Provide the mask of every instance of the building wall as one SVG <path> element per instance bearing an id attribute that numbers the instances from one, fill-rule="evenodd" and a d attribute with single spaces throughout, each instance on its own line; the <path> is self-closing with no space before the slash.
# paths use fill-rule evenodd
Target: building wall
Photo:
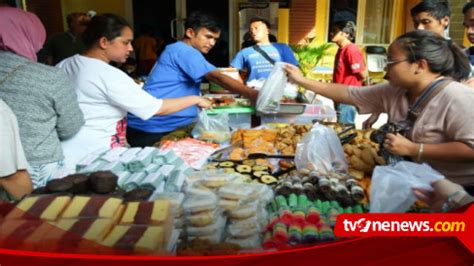
<path id="1" fill-rule="evenodd" d="M 312 38 L 315 37 L 316 13 L 316 0 L 292 0 L 290 9 L 289 34 L 289 44 L 295 44 L 303 42 L 306 37 Z"/>
<path id="2" fill-rule="evenodd" d="M 32 0 L 25 1 L 27 10 L 36 14 L 40 19 L 45 27 L 48 37 L 55 33 L 62 32 L 64 31 L 63 24 L 63 19 L 61 15 L 61 0 L 51 0 L 47 1 Z"/>
<path id="3" fill-rule="evenodd" d="M 463 6 L 470 1 L 464 0 L 450 0 L 450 5 L 452 13 L 449 33 L 452 40 L 456 43 L 461 45 L 463 44 L 464 36 L 463 16 L 462 11 Z"/>

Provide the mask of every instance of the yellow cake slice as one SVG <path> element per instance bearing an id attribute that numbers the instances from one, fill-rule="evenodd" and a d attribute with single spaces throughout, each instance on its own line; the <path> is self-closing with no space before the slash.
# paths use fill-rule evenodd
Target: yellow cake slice
<path id="1" fill-rule="evenodd" d="M 120 222 L 120 224 L 130 224 L 161 225 L 170 221 L 171 219 L 171 203 L 167 200 L 162 199 L 149 202 L 131 202 L 127 203 L 124 213 Z"/>
<path id="2" fill-rule="evenodd" d="M 55 221 L 71 200 L 71 196 L 40 195 L 42 196 L 31 196 L 26 198 L 19 202 L 13 210 L 8 213 L 6 219 L 30 219 L 39 218 L 43 220 L 50 221 Z"/>
<path id="3" fill-rule="evenodd" d="M 109 219 L 115 221 L 119 218 L 123 210 L 122 199 L 117 198 L 113 197 L 101 196 L 75 196 L 68 207 L 61 216 L 61 218 L 71 219 L 74 218 L 102 218 Z"/>
<path id="4" fill-rule="evenodd" d="M 137 253 L 154 254 L 162 252 L 165 247 L 164 234 L 164 230 L 162 226 L 152 226 L 130 225 L 116 225 L 101 244 L 105 246 L 117 249 L 121 251 L 135 252 Z"/>
<path id="5" fill-rule="evenodd" d="M 6 248 L 20 250 L 29 250 L 31 251 L 36 250 L 41 246 L 43 237 L 49 233 L 54 227 L 48 223 L 40 220 L 6 220 L 0 224 L 0 248 Z"/>
<path id="6" fill-rule="evenodd" d="M 113 225 L 112 220 L 108 219 L 60 219 L 56 224 L 57 227 L 65 231 L 75 234 L 79 235 L 86 239 L 97 242 L 101 242 L 110 231 Z"/>

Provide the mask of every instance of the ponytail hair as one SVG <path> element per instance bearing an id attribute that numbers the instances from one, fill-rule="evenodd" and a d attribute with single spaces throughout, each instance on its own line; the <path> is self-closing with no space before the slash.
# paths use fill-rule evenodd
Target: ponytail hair
<path id="1" fill-rule="evenodd" d="M 130 24 L 123 18 L 117 15 L 108 13 L 107 14 L 99 15 L 94 16 L 89 23 L 88 26 L 82 35 L 82 40 L 86 48 L 90 48 L 99 41 L 102 37 L 106 37 L 107 40 L 111 41 L 117 37 L 121 35 L 123 29 L 127 27 L 131 28 Z"/>
<path id="2" fill-rule="evenodd" d="M 395 40 L 407 56 L 407 60 L 412 63 L 422 59 L 427 61 L 430 71 L 434 73 L 438 73 L 444 76 L 452 77 L 455 81 L 462 81 L 468 78 L 471 72 L 471 67 L 468 58 L 460 48 L 453 42 L 426 30 L 416 30 L 400 36 Z"/>

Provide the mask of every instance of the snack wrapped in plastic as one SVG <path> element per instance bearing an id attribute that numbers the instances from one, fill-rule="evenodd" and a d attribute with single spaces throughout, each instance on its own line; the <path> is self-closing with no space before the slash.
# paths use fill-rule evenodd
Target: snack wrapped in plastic
<path id="1" fill-rule="evenodd" d="M 246 184 L 239 184 L 231 183 L 224 186 L 220 187 L 218 191 L 218 195 L 222 198 L 230 200 L 243 200 L 248 199 L 248 198 L 251 194 L 255 193 L 255 189 L 253 187 L 249 186 Z"/>
<path id="2" fill-rule="evenodd" d="M 221 229 L 225 227 L 226 219 L 221 215 L 220 214 L 215 222 L 205 226 L 194 227 L 192 226 L 188 226 L 186 231 L 189 237 L 190 236 L 205 236 L 214 234 L 217 231 L 221 231 L 223 230 Z"/>
<path id="3" fill-rule="evenodd" d="M 218 199 L 216 195 L 212 194 L 207 195 L 193 196 L 186 198 L 183 204 L 183 209 L 185 213 L 189 214 L 193 214 L 206 211 L 211 211 L 217 208 Z"/>
<path id="4" fill-rule="evenodd" d="M 241 238 L 227 237 L 225 240 L 226 243 L 230 243 L 239 245 L 240 247 L 244 249 L 248 249 L 261 248 L 261 239 L 259 234 L 255 234 L 251 236 L 246 238 Z"/>
<path id="5" fill-rule="evenodd" d="M 243 205 L 241 205 L 237 208 L 233 210 L 228 213 L 228 217 L 232 219 L 239 220 L 246 219 L 257 215 L 257 213 L 259 205 L 257 201 L 256 201 Z"/>
<path id="6" fill-rule="evenodd" d="M 260 234 L 261 232 L 261 225 L 257 216 L 254 216 L 244 220 L 237 220 L 233 221 L 228 225 L 227 229 L 227 233 L 231 236 L 235 238 L 245 238 L 255 234 Z"/>
<path id="7" fill-rule="evenodd" d="M 218 205 L 221 210 L 226 211 L 231 211 L 235 209 L 240 205 L 240 201 L 236 200 L 230 200 L 221 198 L 219 201 Z"/>
<path id="8" fill-rule="evenodd" d="M 222 214 L 221 212 L 217 211 L 217 209 L 215 210 L 202 212 L 186 215 L 185 221 L 191 226 L 197 227 L 201 227 L 209 225 L 215 223 Z"/>

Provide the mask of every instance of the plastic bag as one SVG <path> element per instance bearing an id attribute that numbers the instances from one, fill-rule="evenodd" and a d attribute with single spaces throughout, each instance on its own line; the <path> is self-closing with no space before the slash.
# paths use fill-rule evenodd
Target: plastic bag
<path id="1" fill-rule="evenodd" d="M 436 171 L 426 164 L 417 164 L 412 162 L 402 161 L 393 166 L 379 166 L 375 167 L 372 178 L 371 189 L 370 212 L 405 212 L 415 203 L 416 199 L 411 188 L 418 188 L 432 190 L 430 183 L 445 178 L 441 174 Z"/>
<path id="2" fill-rule="evenodd" d="M 316 170 L 322 174 L 326 174 L 330 172 L 347 172 L 348 167 L 345 158 L 344 152 L 339 139 L 335 131 L 328 127 L 316 123 L 306 135 L 297 145 L 295 156 L 295 165 L 298 170 L 305 169 L 312 170 Z"/>
<path id="3" fill-rule="evenodd" d="M 270 74 L 264 84 L 258 96 L 256 107 L 258 111 L 262 113 L 267 114 L 278 113 L 280 106 L 280 101 L 283 95 L 286 85 L 287 81 L 287 77 L 285 72 L 283 68 L 284 63 L 276 62 Z"/>
<path id="4" fill-rule="evenodd" d="M 192 131 L 192 136 L 197 139 L 218 143 L 222 143 L 230 140 L 231 134 L 229 124 L 229 115 L 225 112 L 214 115 L 208 115 L 206 110 L 202 110 L 198 117 L 198 121 L 196 125 Z"/>

